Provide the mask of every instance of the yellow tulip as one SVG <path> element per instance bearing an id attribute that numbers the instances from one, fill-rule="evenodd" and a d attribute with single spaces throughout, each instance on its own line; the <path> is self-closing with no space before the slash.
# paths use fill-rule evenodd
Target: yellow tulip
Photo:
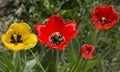
<path id="1" fill-rule="evenodd" d="M 19 22 L 21 23 L 13 23 L 8 29 L 6 33 L 2 35 L 2 41 L 5 46 L 9 49 L 15 51 L 25 50 L 31 48 L 32 48 L 36 45 L 38 40 L 37 41 L 37 36 L 33 33 L 31 32 L 31 28 L 30 27 L 27 23 L 23 22 Z"/>

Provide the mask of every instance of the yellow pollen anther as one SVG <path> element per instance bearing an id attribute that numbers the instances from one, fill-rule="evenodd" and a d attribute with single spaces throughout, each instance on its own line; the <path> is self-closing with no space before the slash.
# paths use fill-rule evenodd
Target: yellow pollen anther
<path id="1" fill-rule="evenodd" d="M 104 17 L 102 17 L 103 22 L 105 20 L 107 19 Z"/>
<path id="2" fill-rule="evenodd" d="M 14 39 L 17 40 L 17 35 L 15 34 L 13 34 Z"/>

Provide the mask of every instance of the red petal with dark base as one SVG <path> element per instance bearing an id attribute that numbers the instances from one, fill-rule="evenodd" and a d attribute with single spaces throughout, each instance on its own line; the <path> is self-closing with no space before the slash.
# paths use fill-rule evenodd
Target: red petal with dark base
<path id="1" fill-rule="evenodd" d="M 92 20 L 94 24 L 98 29 L 105 30 L 111 28 L 115 26 L 118 19 L 118 13 L 114 11 L 113 7 L 110 5 L 108 6 L 98 6 L 93 10 L 92 15 Z"/>
<path id="2" fill-rule="evenodd" d="M 43 24 L 45 25 L 41 24 L 36 24 L 36 26 L 35 27 L 38 34 L 38 37 L 39 41 L 43 43 L 43 44 L 47 44 L 46 45 L 51 47 L 52 48 L 59 50 L 63 50 L 67 45 L 70 40 L 71 40 L 77 35 L 78 31 L 76 29 L 76 23 L 74 22 L 70 22 L 66 24 L 65 22 L 64 24 L 64 20 L 58 15 L 54 15 L 50 17 L 47 23 L 47 25 Z"/>

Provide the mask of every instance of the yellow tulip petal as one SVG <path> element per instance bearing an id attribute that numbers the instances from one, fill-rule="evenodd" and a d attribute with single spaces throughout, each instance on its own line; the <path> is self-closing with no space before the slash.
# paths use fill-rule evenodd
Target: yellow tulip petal
<path id="1" fill-rule="evenodd" d="M 13 29 L 17 35 L 18 35 L 18 34 L 22 36 L 21 39 L 24 41 L 28 38 L 31 32 L 31 28 L 30 27 L 27 23 L 21 22 L 19 23 L 13 23 L 9 28 L 9 29 Z"/>
<path id="2" fill-rule="evenodd" d="M 16 45 L 13 49 L 15 51 L 24 50 L 25 46 L 23 43 L 20 43 Z"/>
<path id="3" fill-rule="evenodd" d="M 22 43 L 20 44 L 14 45 L 16 44 L 6 42 L 6 35 L 4 33 L 2 36 L 2 41 L 7 48 L 14 51 L 18 51 L 23 49 L 25 47 Z"/>
<path id="4" fill-rule="evenodd" d="M 10 43 L 11 38 L 10 40 L 10 38 L 11 34 L 15 31 L 11 29 L 9 29 L 6 33 L 5 35 L 4 33 L 5 38 L 4 36 L 4 41 L 7 41 L 5 42 Z"/>
<path id="5" fill-rule="evenodd" d="M 36 45 L 38 40 L 36 35 L 32 33 L 31 33 L 29 37 L 24 43 L 25 47 L 24 50 L 31 48 L 32 48 Z"/>

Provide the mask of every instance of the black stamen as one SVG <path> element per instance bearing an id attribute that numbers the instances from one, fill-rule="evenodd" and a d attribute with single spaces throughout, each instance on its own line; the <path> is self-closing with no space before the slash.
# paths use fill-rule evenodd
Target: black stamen
<path id="1" fill-rule="evenodd" d="M 20 40 L 21 39 L 21 35 L 17 35 L 17 42 L 22 43 L 24 41 Z"/>
<path id="2" fill-rule="evenodd" d="M 64 39 L 60 34 L 57 33 L 53 34 L 50 38 L 50 42 L 57 45 L 61 44 L 64 40 Z"/>
<path id="3" fill-rule="evenodd" d="M 11 39 L 10 43 L 19 44 L 17 43 L 22 43 L 23 41 L 19 39 L 21 39 L 21 35 L 18 34 L 17 37 L 16 41 L 15 38 L 12 34 L 10 38 L 11 38 Z"/>
<path id="4" fill-rule="evenodd" d="M 12 34 L 10 43 L 15 43 L 15 40 L 13 35 Z"/>

